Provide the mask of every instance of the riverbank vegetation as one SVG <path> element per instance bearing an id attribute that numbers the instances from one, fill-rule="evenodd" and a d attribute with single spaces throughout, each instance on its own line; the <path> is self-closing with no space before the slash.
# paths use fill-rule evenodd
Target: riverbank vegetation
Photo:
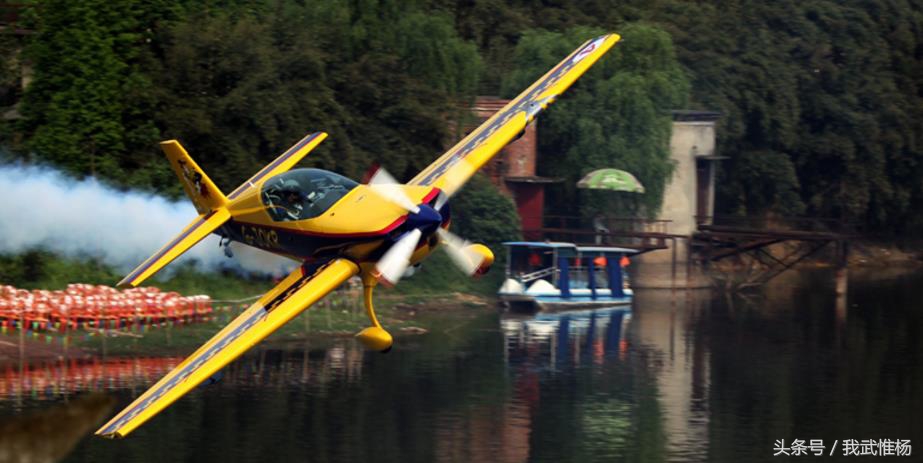
<path id="1" fill-rule="evenodd" d="M 773 2 L 750 0 L 627 2 L 426 1 L 170 0 L 139 2 L 129 0 L 31 1 L 20 16 L 20 24 L 34 33 L 2 41 L 0 141 L 13 159 L 52 165 L 78 177 L 93 176 L 113 185 L 179 197 L 181 189 L 157 149 L 158 140 L 178 137 L 223 190 L 229 191 L 309 131 L 322 130 L 332 135 L 304 163 L 358 177 L 377 162 L 405 181 L 460 137 L 468 106 L 476 95 L 513 96 L 586 38 L 605 31 L 620 31 L 624 40 L 539 121 L 540 174 L 564 179 L 563 186 L 548 189 L 548 214 L 586 214 L 613 209 L 641 215 L 655 214 L 671 168 L 668 160 L 670 109 L 692 108 L 720 111 L 718 153 L 729 158 L 720 164 L 717 212 L 742 215 L 831 217 L 857 223 L 882 236 L 910 236 L 923 232 L 923 153 L 918 133 L 923 133 L 923 6 L 909 0 Z M 457 227 L 463 236 L 497 242 L 517 236 L 515 210 L 485 182 L 457 197 Z M 604 195 L 572 188 L 587 170 L 607 165 L 635 171 L 650 193 L 642 196 Z M 95 278 L 93 261 L 63 266 Z M 28 63 L 28 85 L 22 90 L 23 63 Z"/>
<path id="2" fill-rule="evenodd" d="M 64 258 L 48 252 L 32 250 L 18 255 L 0 255 L 0 282 L 24 289 L 38 289 L 59 290 L 74 282 L 112 286 L 123 277 L 121 272 L 94 259 Z M 273 278 L 263 274 L 243 274 L 238 271 L 216 271 L 204 272 L 197 268 L 194 263 L 172 266 L 148 282 L 166 291 L 176 291 L 183 295 L 206 294 L 217 300 L 234 300 L 251 298 L 263 294 L 274 285 Z M 455 268 L 445 254 L 439 251 L 426 260 L 414 274 L 402 280 L 400 285 L 390 288 L 382 287 L 376 292 L 386 298 L 390 295 L 405 297 L 410 300 L 427 295 L 443 295 L 457 292 L 484 295 L 493 294 L 502 281 L 503 269 L 494 269 L 482 278 L 469 278 Z"/>

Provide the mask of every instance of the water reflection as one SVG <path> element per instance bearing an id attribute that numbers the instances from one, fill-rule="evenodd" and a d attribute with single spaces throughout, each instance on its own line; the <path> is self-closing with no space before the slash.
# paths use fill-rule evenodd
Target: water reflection
<path id="1" fill-rule="evenodd" d="M 649 365 L 650 371 L 655 378 L 661 412 L 661 425 L 666 438 L 666 451 L 672 461 L 703 461 L 708 452 L 710 373 L 709 349 L 705 337 L 696 335 L 696 324 L 701 318 L 712 295 L 706 291 L 691 291 L 676 299 L 664 291 L 638 291 L 635 295 L 635 305 L 643 309 L 638 310 L 633 325 L 632 342 L 645 351 L 651 361 Z"/>
<path id="2" fill-rule="evenodd" d="M 627 341 L 623 338 L 623 334 L 631 319 L 630 311 L 624 307 L 552 313 L 540 313 L 531 318 L 518 315 L 506 315 L 501 320 L 501 327 L 504 337 L 505 357 L 511 365 L 528 363 L 531 368 L 539 367 L 541 363 L 547 362 L 547 368 L 554 369 L 564 366 L 572 366 L 587 362 L 601 364 L 606 356 L 621 355 L 623 359 L 627 349 Z"/>
<path id="3" fill-rule="evenodd" d="M 898 281 L 851 281 L 848 301 L 836 301 L 831 278 L 803 276 L 798 279 L 782 279 L 763 294 L 743 297 L 689 293 L 673 299 L 670 292 L 638 291 L 630 312 L 622 308 L 521 317 L 482 311 L 440 313 L 429 334 L 402 338 L 390 355 L 370 353 L 350 339 L 336 339 L 324 344 L 298 343 L 260 347 L 229 367 L 220 383 L 194 391 L 121 442 L 84 438 L 66 461 L 159 462 L 165 451 L 176 461 L 770 461 L 775 439 L 858 439 L 889 438 L 923 442 L 916 415 L 923 407 L 923 311 L 923 276 Z M 81 362 L 48 362 L 0 371 L 0 416 L 17 417 L 73 401 L 76 391 L 109 391 L 123 406 L 180 359 L 112 358 Z"/>
<path id="4" fill-rule="evenodd" d="M 9 401 L 19 403 L 25 398 L 31 401 L 55 401 L 80 392 L 100 392 L 128 389 L 137 395 L 179 364 L 184 357 L 170 357 L 106 357 L 46 360 L 0 366 L 0 402 Z M 240 387 L 296 383 L 305 384 L 324 384 L 336 379 L 350 382 L 361 381 L 364 350 L 353 342 L 344 340 L 326 348 L 313 351 L 307 346 L 299 350 L 290 348 L 259 349 L 257 353 L 232 364 L 223 371 L 219 383 Z"/>
<path id="5" fill-rule="evenodd" d="M 0 370 L 0 400 L 12 400 L 18 402 L 24 397 L 34 400 L 55 400 L 80 392 L 95 392 L 123 388 L 135 390 L 140 387 L 145 387 L 158 379 L 182 361 L 182 357 L 168 357 L 164 358 L 85 358 L 69 360 L 42 361 L 19 365 L 10 364 Z"/>
<path id="6" fill-rule="evenodd" d="M 501 319 L 505 358 L 513 386 L 512 399 L 508 412 L 516 418 L 509 427 L 532 439 L 520 439 L 536 448 L 536 442 L 554 441 L 562 437 L 569 440 L 576 438 L 585 444 L 580 451 L 597 458 L 623 457 L 630 447 L 636 413 L 633 405 L 619 382 L 608 383 L 599 376 L 591 384 L 591 393 L 577 394 L 571 399 L 575 406 L 568 419 L 564 419 L 570 429 L 563 429 L 548 420 L 556 418 L 548 413 L 559 405 L 554 403 L 557 393 L 577 392 L 559 390 L 563 385 L 557 380 L 580 370 L 593 374 L 604 367 L 624 363 L 628 350 L 625 334 L 632 317 L 629 308 L 622 307 L 538 314 L 532 317 L 509 314 Z M 527 445 L 521 445 L 515 457 L 503 461 L 527 461 L 532 449 Z M 531 456 L 541 455 L 546 451 L 541 449 Z"/>
<path id="7" fill-rule="evenodd" d="M 103 418 L 112 412 L 115 402 L 114 398 L 98 394 L 82 396 L 63 404 L 53 406 L 46 409 L 0 419 L 0 463 L 49 463 L 58 461 L 66 456 L 81 439 L 95 428 Z"/>

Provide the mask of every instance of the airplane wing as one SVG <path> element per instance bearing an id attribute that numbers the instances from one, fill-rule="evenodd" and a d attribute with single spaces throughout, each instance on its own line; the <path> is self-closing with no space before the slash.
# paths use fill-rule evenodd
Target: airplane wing
<path id="1" fill-rule="evenodd" d="M 95 432 L 98 435 L 111 438 L 123 437 L 158 413 L 239 356 L 352 276 L 358 273 L 357 265 L 345 259 L 334 259 L 308 274 L 300 266 L 274 288 L 266 294 L 115 417 Z"/>
<path id="2" fill-rule="evenodd" d="M 436 186 L 450 196 L 460 189 L 472 175 L 506 145 L 516 138 L 534 118 L 562 93 L 614 45 L 621 37 L 616 34 L 609 34 L 585 42 L 561 62 L 489 119 L 410 181 L 409 185 Z"/>
<path id="3" fill-rule="evenodd" d="M 227 208 L 222 207 L 200 216 L 194 220 L 173 240 L 144 262 L 119 282 L 117 286 L 121 288 L 137 286 L 146 279 L 167 265 L 230 219 L 231 215 Z"/>
<path id="4" fill-rule="evenodd" d="M 291 147 L 271 163 L 266 166 L 232 192 L 228 197 L 229 200 L 233 200 L 253 186 L 258 185 L 261 180 L 289 170 L 299 161 L 320 144 L 328 135 L 323 132 L 316 132 L 308 135 Z"/>

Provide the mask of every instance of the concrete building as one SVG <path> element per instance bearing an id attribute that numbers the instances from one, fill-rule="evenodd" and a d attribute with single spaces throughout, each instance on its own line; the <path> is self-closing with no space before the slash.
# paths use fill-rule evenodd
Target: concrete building
<path id="1" fill-rule="evenodd" d="M 673 175 L 665 190 L 662 208 L 658 218 L 670 221 L 669 233 L 686 237 L 675 239 L 676 281 L 673 281 L 674 248 L 649 252 L 636 259 L 640 265 L 635 265 L 632 286 L 640 288 L 659 288 L 680 287 L 705 287 L 711 285 L 696 265 L 688 265 L 690 249 L 689 245 L 691 237 L 696 231 L 699 223 L 708 223 L 714 212 L 715 174 L 715 162 L 723 158 L 715 155 L 716 135 L 716 122 L 720 114 L 713 111 L 673 111 L 673 127 L 670 145 L 671 159 L 674 165 Z"/>

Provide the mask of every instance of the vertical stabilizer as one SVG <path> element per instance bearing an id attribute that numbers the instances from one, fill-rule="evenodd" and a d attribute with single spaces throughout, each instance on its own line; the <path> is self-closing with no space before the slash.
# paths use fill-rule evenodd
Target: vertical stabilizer
<path id="1" fill-rule="evenodd" d="M 189 155 L 177 140 L 167 140 L 160 144 L 168 159 L 172 168 L 179 178 L 187 195 L 192 201 L 197 211 L 201 214 L 205 214 L 225 206 L 228 200 L 224 195 Z"/>

